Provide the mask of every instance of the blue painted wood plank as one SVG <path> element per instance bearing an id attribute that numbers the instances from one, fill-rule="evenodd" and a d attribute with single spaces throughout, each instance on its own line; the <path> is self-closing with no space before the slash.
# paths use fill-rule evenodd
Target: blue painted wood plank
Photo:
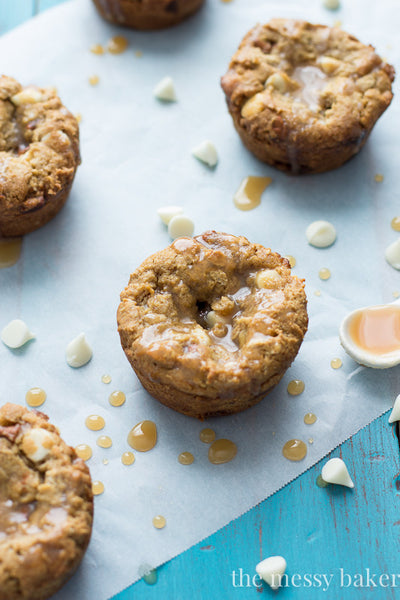
<path id="1" fill-rule="evenodd" d="M 0 35 L 22 23 L 33 16 L 34 12 L 34 0 L 19 0 L 15 2 L 6 0 L 0 3 Z"/>
<path id="2" fill-rule="evenodd" d="M 400 595 L 400 576 L 397 577 L 400 546 L 400 495 L 399 456 L 397 440 L 384 415 L 333 452 L 330 456 L 342 456 L 355 480 L 355 490 L 334 486 L 323 489 L 316 487 L 316 479 L 326 459 L 252 510 L 160 568 L 158 582 L 152 587 L 141 581 L 115 597 L 115 600 L 150 600 L 161 598 L 168 600 L 199 599 L 225 600 L 231 598 L 254 597 L 256 589 L 252 581 L 255 565 L 263 558 L 272 554 L 284 555 L 288 563 L 289 586 L 279 591 L 279 597 L 285 600 L 312 599 L 364 598 L 363 588 L 355 587 L 355 583 L 368 584 L 366 569 L 370 569 L 370 582 L 377 584 L 376 598 L 392 599 Z M 394 573 L 396 588 L 379 586 L 379 576 L 388 574 L 382 580 L 382 584 L 390 583 Z M 269 588 L 263 590 L 264 597 L 277 598 Z M 254 473 L 254 478 L 269 476 L 262 473 Z M 133 551 L 136 544 L 141 544 L 139 540 L 131 542 Z M 363 581 L 357 579 L 356 574 L 363 575 Z M 323 574 L 328 578 L 329 584 L 324 583 Z"/>

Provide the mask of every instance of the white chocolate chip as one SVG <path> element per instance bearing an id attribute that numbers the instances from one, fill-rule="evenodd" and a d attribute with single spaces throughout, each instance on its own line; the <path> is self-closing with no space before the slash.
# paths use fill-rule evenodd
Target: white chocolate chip
<path id="1" fill-rule="evenodd" d="M 30 340 L 35 337 L 33 333 L 31 333 L 28 327 L 24 321 L 17 319 L 8 323 L 3 329 L 1 333 L 1 339 L 4 344 L 11 348 L 18 348 L 22 346 Z"/>
<path id="2" fill-rule="evenodd" d="M 162 222 L 166 225 L 168 225 L 171 219 L 175 216 L 179 215 L 183 213 L 183 208 L 179 206 L 175 206 L 171 205 L 172 206 L 167 206 L 159 208 L 157 212 Z"/>
<path id="3" fill-rule="evenodd" d="M 256 283 L 257 287 L 262 288 L 269 288 L 274 287 L 281 282 L 282 278 L 276 270 L 272 269 L 266 269 L 257 273 L 256 278 Z"/>
<path id="4" fill-rule="evenodd" d="M 11 101 L 14 105 L 18 106 L 26 104 L 30 104 L 39 102 L 44 100 L 44 97 L 41 91 L 35 88 L 27 87 L 20 92 L 11 97 Z"/>
<path id="5" fill-rule="evenodd" d="M 329 10 L 337 10 L 340 6 L 340 1 L 338 0 L 323 0 L 323 6 Z"/>
<path id="6" fill-rule="evenodd" d="M 84 333 L 81 333 L 68 344 L 66 350 L 66 358 L 67 362 L 71 367 L 78 368 L 84 365 L 89 362 L 92 357 L 92 350 L 87 341 Z"/>
<path id="7" fill-rule="evenodd" d="M 322 70 L 325 74 L 329 75 L 335 72 L 338 68 L 341 62 L 334 58 L 327 56 L 322 56 L 319 60 L 318 62 Z"/>
<path id="8" fill-rule="evenodd" d="M 325 248 L 331 245 L 335 242 L 336 238 L 336 232 L 335 228 L 331 223 L 327 221 L 320 220 L 312 223 L 307 227 L 306 232 L 306 237 L 309 244 L 315 247 L 321 248 Z"/>
<path id="9" fill-rule="evenodd" d="M 400 270 L 400 238 L 396 241 L 388 246 L 385 252 L 385 257 L 387 262 L 395 269 Z"/>
<path id="10" fill-rule="evenodd" d="M 348 472 L 346 465 L 342 459 L 338 458 L 332 458 L 323 466 L 321 474 L 322 478 L 325 482 L 344 486 L 354 488 L 354 484 Z"/>
<path id="11" fill-rule="evenodd" d="M 287 85 L 284 77 L 279 73 L 273 73 L 273 74 L 269 76 L 265 84 L 266 86 L 271 87 L 272 87 L 281 93 L 285 93 L 287 90 Z"/>
<path id="12" fill-rule="evenodd" d="M 33 428 L 23 436 L 22 443 L 22 450 L 31 461 L 38 462 L 44 459 L 49 454 L 51 447 L 55 444 L 55 439 L 53 434 L 42 428 Z"/>
<path id="13" fill-rule="evenodd" d="M 153 91 L 154 96 L 158 99 L 169 102 L 173 102 L 177 100 L 176 94 L 175 92 L 174 83 L 171 77 L 167 76 L 162 79 L 155 87 Z"/>
<path id="14" fill-rule="evenodd" d="M 214 145 L 211 141 L 206 140 L 199 144 L 199 145 L 192 149 L 192 155 L 202 162 L 206 164 L 211 167 L 214 167 L 218 162 L 218 156 L 217 151 Z"/>
<path id="15" fill-rule="evenodd" d="M 222 316 L 214 311 L 212 310 L 207 313 L 205 319 L 209 327 L 212 328 L 217 324 L 222 324 L 226 323 L 227 319 Z"/>
<path id="16" fill-rule="evenodd" d="M 171 238 L 174 240 L 180 237 L 192 237 L 194 230 L 194 222 L 188 217 L 184 215 L 176 215 L 169 221 L 168 228 L 168 232 Z"/>
<path id="17" fill-rule="evenodd" d="M 389 423 L 394 423 L 392 422 L 400 421 L 400 393 L 396 398 L 394 404 L 394 405 L 389 418 Z"/>
<path id="18" fill-rule="evenodd" d="M 285 559 L 281 556 L 270 556 L 259 563 L 255 566 L 256 571 L 263 580 L 274 590 L 278 589 L 280 586 L 282 577 L 286 570 L 287 564 Z"/>

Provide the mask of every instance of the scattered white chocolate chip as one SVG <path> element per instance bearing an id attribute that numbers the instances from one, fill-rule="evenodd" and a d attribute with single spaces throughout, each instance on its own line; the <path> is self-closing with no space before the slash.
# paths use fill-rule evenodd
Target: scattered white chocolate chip
<path id="1" fill-rule="evenodd" d="M 323 3 L 324 7 L 328 9 L 329 10 L 337 10 L 340 6 L 340 1 L 338 0 L 324 0 Z"/>
<path id="2" fill-rule="evenodd" d="M 332 57 L 327 56 L 323 56 L 319 59 L 318 63 L 324 73 L 329 75 L 335 72 L 338 68 L 340 64 L 340 61 Z"/>
<path id="3" fill-rule="evenodd" d="M 52 446 L 54 445 L 55 439 L 52 433 L 42 428 L 33 428 L 23 436 L 22 443 L 22 450 L 31 461 L 38 462 L 44 459 L 49 453 Z"/>
<path id="4" fill-rule="evenodd" d="M 400 394 L 396 397 L 393 408 L 389 417 L 389 423 L 394 423 L 392 422 L 400 421 Z"/>
<path id="5" fill-rule="evenodd" d="M 69 366 L 76 368 L 80 367 L 84 365 L 89 362 L 92 357 L 92 350 L 87 341 L 84 333 L 81 333 L 68 344 L 66 350 L 66 359 Z"/>
<path id="6" fill-rule="evenodd" d="M 272 556 L 265 559 L 256 565 L 256 571 L 263 580 L 274 590 L 278 589 L 280 586 L 282 577 L 286 570 L 287 564 L 285 559 L 281 556 Z"/>
<path id="7" fill-rule="evenodd" d="M 183 213 L 183 208 L 179 206 L 175 206 L 171 205 L 172 206 L 167 206 L 159 208 L 157 212 L 160 218 L 165 225 L 168 225 L 171 219 L 175 216 L 179 215 Z"/>
<path id="8" fill-rule="evenodd" d="M 173 102 L 177 100 L 176 94 L 173 81 L 171 77 L 167 76 L 162 79 L 155 87 L 153 91 L 154 96 L 158 99 L 169 102 Z"/>
<path id="9" fill-rule="evenodd" d="M 272 73 L 274 74 L 270 75 L 265 83 L 265 86 L 272 87 L 281 93 L 285 93 L 287 90 L 287 85 L 285 80 L 283 76 L 279 73 Z"/>
<path id="10" fill-rule="evenodd" d="M 319 220 L 313 222 L 307 227 L 306 232 L 306 237 L 309 244 L 315 247 L 321 248 L 325 248 L 331 245 L 335 242 L 336 238 L 336 231 L 334 226 L 328 221 Z"/>
<path id="11" fill-rule="evenodd" d="M 354 484 L 348 472 L 346 465 L 342 459 L 338 458 L 332 458 L 323 466 L 321 474 L 322 478 L 325 482 L 349 487 L 354 489 Z"/>
<path id="12" fill-rule="evenodd" d="M 1 339 L 4 344 L 11 348 L 18 348 L 22 346 L 30 340 L 35 337 L 33 333 L 31 333 L 28 327 L 25 322 L 19 319 L 15 319 L 8 323 L 3 329 L 1 333 Z"/>
<path id="13" fill-rule="evenodd" d="M 184 215 L 176 215 L 169 221 L 168 228 L 168 232 L 171 238 L 174 240 L 180 237 L 192 237 L 194 230 L 194 222 L 188 217 Z"/>
<path id="14" fill-rule="evenodd" d="M 281 282 L 282 278 L 278 272 L 273 269 L 267 269 L 258 272 L 256 276 L 256 283 L 257 287 L 262 288 L 269 288 L 274 287 Z"/>
<path id="15" fill-rule="evenodd" d="M 42 101 L 44 97 L 42 93 L 39 89 L 31 87 L 27 87 L 20 92 L 11 97 L 11 101 L 14 105 L 18 106 L 26 104 L 30 104 L 35 103 Z"/>
<path id="16" fill-rule="evenodd" d="M 386 260 L 394 269 L 400 270 L 400 238 L 386 248 L 385 255 Z"/>
<path id="17" fill-rule="evenodd" d="M 217 164 L 218 160 L 218 156 L 217 151 L 213 143 L 209 140 L 205 140 L 196 147 L 192 149 L 192 155 L 202 162 L 208 165 L 208 166 L 213 167 Z"/>

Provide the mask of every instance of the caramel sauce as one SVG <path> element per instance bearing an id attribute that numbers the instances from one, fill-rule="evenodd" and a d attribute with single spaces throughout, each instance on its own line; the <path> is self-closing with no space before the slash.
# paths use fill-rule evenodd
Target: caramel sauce
<path id="1" fill-rule="evenodd" d="M 304 391 L 305 387 L 305 385 L 304 381 L 295 379 L 289 382 L 287 389 L 288 393 L 295 396 L 300 394 Z"/>
<path id="2" fill-rule="evenodd" d="M 138 451 L 142 452 L 146 452 L 152 449 L 156 445 L 157 439 L 157 430 L 156 426 L 154 422 L 148 420 L 144 420 L 135 425 L 129 433 L 127 441 L 132 448 Z"/>
<path id="3" fill-rule="evenodd" d="M 45 401 L 47 396 L 45 391 L 38 387 L 34 387 L 27 391 L 25 398 L 27 405 L 31 407 L 38 407 L 42 405 Z"/>
<path id="4" fill-rule="evenodd" d="M 153 585 L 157 582 L 158 578 L 158 574 L 156 569 L 151 569 L 146 573 L 144 574 L 142 578 L 145 583 L 149 585 Z"/>
<path id="5" fill-rule="evenodd" d="M 101 481 L 97 481 L 97 480 L 92 482 L 92 491 L 94 496 L 102 494 L 104 491 L 105 490 L 104 485 Z"/>
<path id="6" fill-rule="evenodd" d="M 209 428 L 205 428 L 200 432 L 199 436 L 200 440 L 204 443 L 212 443 L 215 439 L 216 436 L 215 431 Z"/>
<path id="7" fill-rule="evenodd" d="M 165 527 L 166 525 L 166 521 L 165 517 L 161 515 L 158 515 L 154 517 L 152 521 L 153 525 L 156 529 L 161 529 Z"/>
<path id="8" fill-rule="evenodd" d="M 22 244 L 22 238 L 14 238 L 9 240 L 0 239 L 0 268 L 7 268 L 13 266 L 19 259 L 21 254 Z"/>
<path id="9" fill-rule="evenodd" d="M 307 448 L 306 444 L 302 441 L 298 439 L 292 439 L 284 444 L 282 451 L 283 456 L 289 460 L 294 461 L 300 461 L 305 458 L 307 452 Z"/>
<path id="10" fill-rule="evenodd" d="M 103 55 L 105 51 L 104 50 L 103 46 L 100 44 L 93 44 L 90 48 L 90 52 L 96 55 Z"/>
<path id="11" fill-rule="evenodd" d="M 191 465 L 194 461 L 194 457 L 192 453 L 186 451 L 179 454 L 178 458 L 178 462 L 183 465 Z"/>
<path id="12" fill-rule="evenodd" d="M 92 450 L 90 446 L 86 444 L 83 443 L 76 446 L 75 449 L 77 456 L 85 461 L 89 460 L 92 456 Z"/>
<path id="13" fill-rule="evenodd" d="M 317 418 L 315 414 L 311 412 L 309 412 L 305 414 L 304 419 L 304 423 L 308 425 L 314 424 L 316 422 Z"/>
<path id="14" fill-rule="evenodd" d="M 108 400 L 112 407 L 113 406 L 122 406 L 124 403 L 126 399 L 124 392 L 118 392 L 114 392 L 113 393 L 109 395 Z"/>
<path id="15" fill-rule="evenodd" d="M 115 391 L 110 394 L 109 398 L 109 402 L 111 406 L 116 407 L 122 406 L 125 402 L 126 398 L 125 394 L 121 391 Z"/>
<path id="16" fill-rule="evenodd" d="M 374 178 L 375 182 L 379 183 L 383 182 L 384 178 L 385 177 L 381 174 L 375 174 Z"/>
<path id="17" fill-rule="evenodd" d="M 237 191 L 234 196 L 234 203 L 237 208 L 243 211 L 251 210 L 257 207 L 260 203 L 262 194 L 267 187 L 271 184 L 272 180 L 270 177 L 249 176 L 243 179 Z"/>
<path id="18" fill-rule="evenodd" d="M 114 54 L 120 54 L 126 51 L 126 50 L 128 46 L 128 41 L 126 37 L 119 35 L 113 37 L 108 41 L 107 45 L 107 49 L 109 53 Z"/>
<path id="19" fill-rule="evenodd" d="M 342 365 L 343 364 L 341 359 L 339 358 L 335 358 L 331 360 L 330 364 L 333 369 L 339 369 Z"/>
<path id="20" fill-rule="evenodd" d="M 82 116 L 81 113 L 77 113 L 76 115 L 75 113 L 75 117 L 78 123 L 79 124 L 80 124 L 82 120 Z"/>
<path id="21" fill-rule="evenodd" d="M 110 448 L 112 445 L 112 439 L 108 436 L 104 435 L 100 435 L 102 436 L 99 436 L 96 442 L 99 447 L 104 448 Z"/>
<path id="22" fill-rule="evenodd" d="M 221 464 L 226 463 L 230 461 L 236 456 L 237 452 L 237 447 L 235 443 L 230 440 L 226 439 L 218 439 L 212 443 L 209 449 L 208 456 L 209 461 L 213 464 Z"/>
<path id="23" fill-rule="evenodd" d="M 95 86 L 99 83 L 100 79 L 99 76 L 95 75 L 93 75 L 88 78 L 88 80 L 90 85 Z"/>
<path id="24" fill-rule="evenodd" d="M 128 451 L 122 454 L 121 459 L 122 464 L 123 464 L 127 466 L 132 465 L 135 461 L 135 456 L 132 452 Z"/>
<path id="25" fill-rule="evenodd" d="M 105 425 L 105 421 L 104 418 L 98 415 L 90 415 L 86 418 L 85 423 L 89 430 L 96 431 L 103 429 Z"/>
<path id="26" fill-rule="evenodd" d="M 328 486 L 329 484 L 325 481 L 323 479 L 321 475 L 318 475 L 317 479 L 316 480 L 316 485 L 321 488 L 324 488 Z"/>
<path id="27" fill-rule="evenodd" d="M 105 374 L 101 377 L 101 381 L 105 384 L 107 384 L 111 383 L 112 379 L 110 375 L 109 374 Z"/>
<path id="28" fill-rule="evenodd" d="M 400 232 L 400 216 L 395 216 L 391 221 L 391 226 L 393 230 Z"/>
<path id="29" fill-rule="evenodd" d="M 327 268 L 321 268 L 319 271 L 318 275 L 321 280 L 328 280 L 331 276 L 331 271 Z"/>
<path id="30" fill-rule="evenodd" d="M 349 327 L 349 334 L 355 344 L 364 350 L 379 355 L 383 355 L 400 349 L 400 306 L 380 306 L 376 307 L 368 308 L 355 314 L 350 322 Z"/>

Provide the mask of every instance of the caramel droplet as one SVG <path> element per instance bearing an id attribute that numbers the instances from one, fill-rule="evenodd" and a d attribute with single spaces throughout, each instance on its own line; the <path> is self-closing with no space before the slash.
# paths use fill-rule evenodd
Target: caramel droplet
<path id="1" fill-rule="evenodd" d="M 384 178 L 385 177 L 381 174 L 376 174 L 374 177 L 375 182 L 379 183 L 383 182 Z"/>
<path id="2" fill-rule="evenodd" d="M 154 517 L 152 521 L 154 527 L 158 529 L 161 529 L 165 527 L 166 525 L 166 521 L 165 517 L 161 515 L 158 515 Z"/>
<path id="3" fill-rule="evenodd" d="M 237 452 L 237 447 L 235 443 L 230 440 L 226 439 L 218 439 L 212 443 L 209 449 L 208 455 L 209 461 L 213 464 L 221 464 L 226 463 L 230 461 L 236 456 Z"/>
<path id="4" fill-rule="evenodd" d="M 128 435 L 128 442 L 131 447 L 136 450 L 141 452 L 145 452 L 150 450 L 156 445 L 157 439 L 157 430 L 156 426 L 154 422 L 147 420 L 145 420 L 140 422 L 132 428 Z"/>
<path id="5" fill-rule="evenodd" d="M 101 379 L 101 381 L 105 384 L 109 384 L 112 380 L 111 376 L 108 374 L 104 374 Z"/>
<path id="6" fill-rule="evenodd" d="M 122 406 L 125 402 L 126 398 L 125 394 L 121 391 L 115 391 L 110 394 L 109 398 L 109 402 L 111 406 L 117 407 Z"/>
<path id="7" fill-rule="evenodd" d="M 85 423 L 89 430 L 96 431 L 103 429 L 105 425 L 105 421 L 104 418 L 98 415 L 90 415 L 86 418 Z"/>
<path id="8" fill-rule="evenodd" d="M 189 465 L 193 463 L 194 461 L 194 457 L 192 453 L 185 451 L 186 452 L 182 452 L 178 457 L 178 460 L 180 464 L 185 465 Z"/>
<path id="9" fill-rule="evenodd" d="M 322 280 L 328 280 L 331 276 L 331 271 L 327 268 L 321 268 L 319 271 L 319 278 Z"/>
<path id="10" fill-rule="evenodd" d="M 332 359 L 330 364 L 333 369 L 339 369 L 342 365 L 343 364 L 341 359 L 339 358 L 335 358 L 333 359 Z"/>
<path id="11" fill-rule="evenodd" d="M 114 54 L 120 54 L 124 52 L 127 48 L 128 46 L 128 41 L 126 37 L 119 35 L 113 37 L 108 41 L 107 45 L 107 49 L 109 53 Z"/>
<path id="12" fill-rule="evenodd" d="M 287 389 L 288 393 L 295 396 L 300 394 L 304 391 L 305 387 L 305 385 L 304 381 L 295 379 L 289 382 Z"/>
<path id="13" fill-rule="evenodd" d="M 243 211 L 251 210 L 257 207 L 260 203 L 262 194 L 267 187 L 271 184 L 272 180 L 270 177 L 265 177 L 249 176 L 243 179 L 237 191 L 234 196 L 234 203 L 237 208 Z"/>
<path id="14" fill-rule="evenodd" d="M 400 216 L 395 216 L 391 221 L 391 226 L 393 230 L 400 232 Z"/>
<path id="15" fill-rule="evenodd" d="M 0 239 L 0 268 L 7 268 L 13 266 L 19 259 L 21 254 L 22 244 L 22 238 L 15 238 L 8 240 Z"/>
<path id="16" fill-rule="evenodd" d="M 199 435 L 200 440 L 204 443 L 212 443 L 215 439 L 216 436 L 215 431 L 209 428 L 202 429 Z"/>
<path id="17" fill-rule="evenodd" d="M 94 496 L 99 495 L 103 493 L 105 488 L 104 489 L 104 484 L 100 481 L 93 481 L 92 484 L 92 491 Z"/>
<path id="18" fill-rule="evenodd" d="M 103 435 L 101 435 L 97 440 L 97 445 L 102 448 L 110 448 L 112 445 L 112 440 L 109 436 Z"/>
<path id="19" fill-rule="evenodd" d="M 308 425 L 314 424 L 316 422 L 317 418 L 315 414 L 311 412 L 308 412 L 304 417 L 304 423 Z"/>
<path id="20" fill-rule="evenodd" d="M 80 444 L 75 447 L 75 451 L 77 455 L 77 456 L 85 461 L 89 460 L 92 456 L 92 450 L 90 446 L 86 444 Z"/>
<path id="21" fill-rule="evenodd" d="M 135 456 L 132 452 L 128 451 L 122 454 L 121 459 L 122 464 L 123 464 L 127 466 L 132 465 L 135 461 Z"/>
<path id="22" fill-rule="evenodd" d="M 104 49 L 102 45 L 100 44 L 93 44 L 90 48 L 90 52 L 97 55 L 103 55 L 104 53 Z"/>
<path id="23" fill-rule="evenodd" d="M 34 407 L 38 407 L 42 405 L 45 401 L 47 396 L 45 391 L 38 387 L 34 387 L 27 391 L 26 396 L 26 402 L 28 406 Z"/>
<path id="24" fill-rule="evenodd" d="M 95 86 L 99 83 L 100 80 L 99 76 L 95 75 L 91 75 L 88 80 L 90 85 Z"/>
<path id="25" fill-rule="evenodd" d="M 302 441 L 298 439 L 290 439 L 283 447 L 282 452 L 283 456 L 289 460 L 294 461 L 299 461 L 304 459 L 307 453 L 307 448 L 306 444 Z"/>

